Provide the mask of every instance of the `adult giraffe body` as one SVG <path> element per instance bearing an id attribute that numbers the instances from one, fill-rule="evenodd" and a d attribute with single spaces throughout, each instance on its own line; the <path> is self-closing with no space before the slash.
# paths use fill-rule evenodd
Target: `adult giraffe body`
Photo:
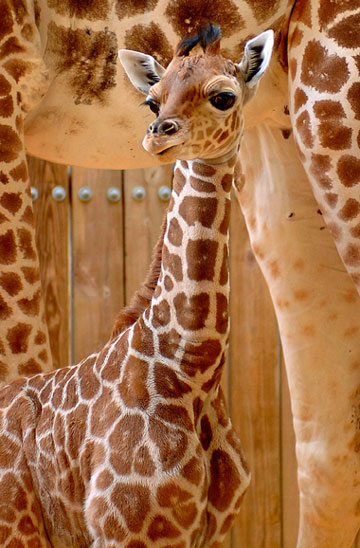
<path id="1" fill-rule="evenodd" d="M 1 156 L 2 172 L 8 179 L 7 194 L 20 194 L 27 175 L 21 171 L 23 155 L 20 110 L 23 103 L 36 102 L 33 91 L 49 86 L 45 97 L 25 118 L 25 139 L 29 152 L 50 160 L 94 167 L 122 168 L 148 166 L 149 160 L 137 145 L 149 120 L 138 107 L 140 96 L 129 90 L 128 82 L 115 65 L 117 47 L 126 47 L 152 53 L 162 65 L 171 59 L 172 47 L 181 35 L 211 19 L 222 26 L 226 53 L 237 60 L 241 41 L 271 26 L 276 32 L 276 54 L 259 92 L 249 107 L 241 157 L 245 183 L 239 194 L 253 246 L 273 297 L 281 333 L 290 386 L 300 474 L 301 512 L 299 547 L 350 547 L 359 525 L 359 420 L 360 350 L 359 346 L 360 306 L 353 282 L 359 287 L 359 184 L 360 180 L 359 33 L 359 1 L 300 0 L 296 2 L 230 1 L 149 1 L 136 8 L 133 2 L 105 3 L 79 4 L 50 1 L 36 3 L 36 15 L 31 4 L 2 1 L 0 5 L 6 15 L 0 25 L 1 85 L 0 122 L 5 151 Z M 16 286 L 3 282 L 0 289 L 9 326 L 2 337 L 3 377 L 11 373 L 5 367 L 11 362 L 12 374 L 46 367 L 39 357 L 45 343 L 43 335 L 34 340 L 45 327 L 32 328 L 31 337 L 23 336 L 23 345 L 13 347 L 11 335 L 18 322 L 10 315 L 22 298 L 32 302 L 38 290 L 33 277 L 27 294 L 26 277 L 14 262 L 6 266 L 20 276 L 24 294 L 16 294 Z M 7 219 L 0 227 L 5 244 L 16 213 L 19 224 L 14 245 L 21 250 L 21 234 L 29 239 L 31 225 L 24 225 L 26 207 L 18 213 L 9 212 L 8 197 L 0 200 L 1 212 Z M 25 349 L 30 353 L 35 349 L 34 362 L 27 363 Z M 35 88 L 24 89 L 23 82 L 36 82 Z M 34 65 L 23 64 L 27 53 Z M 329 230 L 324 229 L 319 206 Z M 344 262 L 338 259 L 333 240 Z M 284 54 L 288 45 L 288 67 Z M 20 44 L 9 41 L 15 35 Z M 19 85 L 22 94 L 16 102 Z M 27 316 L 20 323 L 29 324 Z"/>

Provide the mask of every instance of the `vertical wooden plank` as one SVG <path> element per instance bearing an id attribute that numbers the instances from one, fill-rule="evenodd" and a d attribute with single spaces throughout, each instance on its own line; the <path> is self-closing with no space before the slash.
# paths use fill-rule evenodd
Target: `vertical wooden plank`
<path id="1" fill-rule="evenodd" d="M 36 241 L 39 254 L 45 311 L 49 332 L 51 349 L 54 367 L 61 367 L 69 364 L 70 356 L 69 346 L 70 320 L 69 265 L 69 187 L 67 167 L 28 157 L 28 161 L 31 184 L 38 190 L 38 197 L 34 202 L 34 209 L 36 225 Z M 52 190 L 57 186 L 61 186 L 66 194 L 64 201 L 55 201 L 52 195 Z"/>
<path id="2" fill-rule="evenodd" d="M 73 344 L 73 361 L 76 363 L 91 353 L 100 349 L 109 338 L 115 318 L 124 303 L 123 222 L 123 199 L 112 204 L 107 197 L 107 191 L 111 186 L 122 190 L 122 171 L 93 170 L 74 167 L 72 171 L 72 230 L 73 312 L 72 338 Z M 84 186 L 91 188 L 92 198 L 87 202 L 81 201 L 78 192 Z"/>
<path id="3" fill-rule="evenodd" d="M 231 535 L 233 548 L 242 546 L 248 548 L 277 548 L 281 546 L 281 500 L 280 475 L 279 345 L 277 325 L 268 291 L 252 252 L 241 212 L 237 202 L 233 198 L 231 228 L 231 335 L 230 346 L 229 397 L 230 411 L 234 425 L 240 435 L 243 446 L 252 474 L 252 482 Z"/>
<path id="4" fill-rule="evenodd" d="M 135 170 L 124 171 L 125 233 L 125 280 L 126 302 L 130 300 L 135 291 L 139 288 L 146 275 L 151 259 L 153 249 L 159 236 L 161 222 L 169 202 L 161 200 L 157 194 L 161 186 L 171 187 L 172 177 L 172 165 L 158 167 Z M 145 189 L 146 194 L 144 199 L 138 200 L 134 199 L 133 192 L 136 187 L 141 187 Z"/>

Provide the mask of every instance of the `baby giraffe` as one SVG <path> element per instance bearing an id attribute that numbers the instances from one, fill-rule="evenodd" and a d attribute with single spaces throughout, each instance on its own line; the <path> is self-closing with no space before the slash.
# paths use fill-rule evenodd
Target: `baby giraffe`
<path id="1" fill-rule="evenodd" d="M 0 545 L 5 548 L 116 548 L 219 548 L 238 511 L 250 478 L 238 438 L 231 425 L 220 386 L 228 338 L 229 275 L 228 270 L 228 235 L 231 187 L 235 162 L 243 127 L 243 105 L 254 93 L 257 83 L 269 62 L 273 40 L 273 31 L 268 31 L 247 43 L 242 61 L 237 65 L 220 56 L 220 29 L 209 24 L 200 34 L 181 41 L 166 71 L 152 57 L 133 51 L 120 50 L 120 59 L 132 83 L 147 96 L 145 102 L 158 116 L 149 128 L 143 143 L 146 150 L 167 163 L 176 159 L 172 196 L 157 251 L 158 267 L 153 289 L 142 301 L 144 310 L 127 322 L 119 321 L 112 337 L 102 350 L 75 366 L 17 381 L 0 391 Z"/>

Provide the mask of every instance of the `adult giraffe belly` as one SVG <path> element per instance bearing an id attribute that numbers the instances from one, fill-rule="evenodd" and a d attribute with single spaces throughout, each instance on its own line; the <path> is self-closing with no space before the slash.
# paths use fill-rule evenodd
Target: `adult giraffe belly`
<path id="1" fill-rule="evenodd" d="M 41 53 L 49 74 L 50 87 L 38 106 L 28 114 L 25 123 L 25 140 L 28 153 L 51 161 L 96 168 L 123 169 L 145 167 L 156 163 L 139 145 L 154 115 L 139 107 L 143 99 L 130 85 L 117 60 L 117 49 L 128 48 L 151 54 L 165 67 L 169 63 L 175 46 L 182 37 L 197 30 L 210 20 L 222 28 L 224 55 L 237 62 L 241 60 L 244 40 L 268 28 L 274 28 L 280 45 L 282 32 L 286 32 L 286 23 L 290 8 L 287 0 L 265 3 L 260 0 L 215 0 L 210 4 L 202 0 L 161 0 L 141 3 L 141 9 L 130 2 L 117 3 L 115 7 L 104 3 L 85 11 L 77 4 L 69 8 L 54 0 L 50 6 L 42 6 L 37 23 L 41 39 Z M 274 56 L 273 68 L 262 88 L 268 91 L 251 102 L 251 112 L 246 118 L 252 125 L 270 114 L 272 120 L 284 117 L 285 103 L 277 97 L 279 73 L 282 69 L 275 59 L 282 55 Z"/>
<path id="2" fill-rule="evenodd" d="M 144 109 L 139 107 L 141 100 L 137 97 L 129 97 L 130 92 L 127 83 L 120 83 L 107 97 L 103 104 L 77 104 L 72 96 L 73 90 L 65 77 L 57 77 L 50 87 L 46 95 L 37 108 L 28 115 L 25 122 L 25 143 L 28 154 L 54 162 L 93 168 L 114 169 L 126 169 L 151 166 L 157 162 L 139 145 L 146 130 L 146 126 L 150 124 L 152 116 L 144 113 Z"/>

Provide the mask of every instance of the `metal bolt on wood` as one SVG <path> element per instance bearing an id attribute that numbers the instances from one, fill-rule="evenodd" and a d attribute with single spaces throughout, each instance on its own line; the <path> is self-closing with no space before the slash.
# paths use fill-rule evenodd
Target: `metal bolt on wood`
<path id="1" fill-rule="evenodd" d="M 60 202 L 64 200 L 66 196 L 66 190 L 64 187 L 60 186 L 57 186 L 53 188 L 52 192 L 52 196 L 55 201 Z"/>
<path id="2" fill-rule="evenodd" d="M 167 201 L 170 199 L 171 195 L 171 188 L 165 184 L 158 189 L 158 194 L 159 198 L 163 201 Z"/>
<path id="3" fill-rule="evenodd" d="M 31 195 L 32 201 L 36 201 L 39 195 L 38 189 L 32 186 L 31 187 Z"/>
<path id="4" fill-rule="evenodd" d="M 91 188 L 87 187 L 88 186 L 84 186 L 80 188 L 78 192 L 79 199 L 84 202 L 87 202 L 91 200 L 93 194 Z"/>
<path id="5" fill-rule="evenodd" d="M 137 186 L 136 188 L 135 186 L 132 192 L 132 196 L 134 199 L 139 201 L 144 199 L 146 195 L 146 189 L 142 186 Z"/>
<path id="6" fill-rule="evenodd" d="M 107 197 L 109 201 L 114 203 L 119 201 L 121 198 L 121 191 L 119 188 L 115 187 L 110 187 L 107 192 Z"/>

